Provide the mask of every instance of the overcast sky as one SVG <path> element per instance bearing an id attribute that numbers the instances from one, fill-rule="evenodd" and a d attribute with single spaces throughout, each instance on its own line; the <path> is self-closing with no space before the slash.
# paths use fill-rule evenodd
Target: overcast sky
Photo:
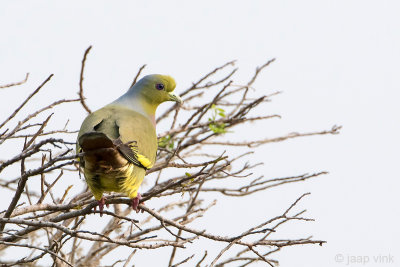
<path id="1" fill-rule="evenodd" d="M 261 94 L 284 91 L 268 105 L 265 114 L 280 113 L 283 119 L 261 125 L 257 134 L 251 132 L 239 138 L 273 137 L 280 134 L 296 131 L 302 132 L 329 129 L 333 124 L 343 125 L 341 135 L 304 138 L 267 146 L 258 151 L 257 158 L 266 164 L 257 171 L 274 178 L 324 170 L 329 171 L 329 175 L 302 183 L 279 188 L 250 197 L 246 201 L 231 200 L 223 204 L 232 206 L 228 210 L 253 225 L 263 218 L 280 214 L 292 201 L 305 192 L 313 193 L 302 205 L 317 222 L 296 224 L 286 227 L 287 237 L 302 237 L 310 235 L 329 242 L 323 246 L 307 246 L 285 249 L 276 256 L 283 266 L 344 266 L 348 256 L 367 256 L 370 261 L 362 266 L 399 266 L 400 260 L 398 241 L 400 237 L 399 178 L 400 125 L 399 121 L 400 75 L 400 2 L 395 0 L 277 1 L 77 1 L 15 1 L 0 2 L 0 84 L 21 80 L 28 71 L 31 75 L 27 85 L 0 91 L 1 103 L 0 111 L 3 117 L 10 113 L 19 102 L 51 73 L 56 74 L 44 93 L 35 99 L 37 107 L 47 104 L 49 100 L 76 96 L 81 59 L 84 51 L 89 45 L 93 45 L 87 64 L 85 79 L 87 102 L 94 109 L 101 107 L 125 92 L 137 70 L 142 64 L 148 64 L 145 73 L 161 73 L 173 75 L 177 82 L 177 93 L 210 69 L 236 58 L 240 69 L 237 80 L 245 81 L 252 75 L 255 68 L 273 57 L 277 59 L 254 84 Z M 78 128 L 85 115 L 81 108 L 67 111 L 73 128 Z M 373 262 L 379 256 L 394 256 L 394 263 Z M 214 230 L 236 222 L 223 220 L 229 217 L 218 218 L 220 225 L 212 225 Z M 143 262 L 147 259 L 138 257 L 135 266 L 149 266 Z M 343 254 L 345 263 L 334 261 L 337 254 Z M 262 205 L 265 213 L 255 210 Z M 355 263 L 347 266 L 361 266 Z"/>

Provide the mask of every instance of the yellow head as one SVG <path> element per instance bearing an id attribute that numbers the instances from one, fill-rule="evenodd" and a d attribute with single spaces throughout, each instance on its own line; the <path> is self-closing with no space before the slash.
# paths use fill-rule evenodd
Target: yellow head
<path id="1" fill-rule="evenodd" d="M 177 95 L 173 93 L 174 88 L 175 90 L 176 85 L 175 81 L 172 77 L 167 75 L 154 74 L 152 75 L 148 75 L 144 77 L 135 84 L 130 90 L 133 90 L 135 94 L 139 94 L 142 98 L 148 104 L 152 105 L 156 108 L 160 104 L 166 101 L 174 101 L 180 103 L 182 102 L 181 98 Z"/>

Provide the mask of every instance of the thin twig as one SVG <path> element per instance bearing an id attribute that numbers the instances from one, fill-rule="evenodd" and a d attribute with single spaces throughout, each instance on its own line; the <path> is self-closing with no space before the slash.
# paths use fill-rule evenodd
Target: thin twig
<path id="1" fill-rule="evenodd" d="M 146 66 L 146 64 L 145 64 L 141 66 L 138 71 L 131 84 L 129 88 L 133 87 L 136 83 L 138 78 L 139 78 L 142 71 Z"/>
<path id="2" fill-rule="evenodd" d="M 85 101 L 85 98 L 83 94 L 83 88 L 84 72 L 85 64 L 87 56 L 92 47 L 93 46 L 89 46 L 86 50 L 84 54 L 84 56 L 82 60 L 80 76 L 79 87 L 79 95 L 81 104 L 86 111 L 90 114 L 91 112 Z"/>
<path id="3" fill-rule="evenodd" d="M 17 82 L 12 83 L 4 85 L 0 85 L 0 89 L 5 88 L 11 87 L 19 85 L 21 85 L 27 82 L 29 76 L 29 72 L 28 74 L 27 72 L 25 77 L 24 80 Z"/>
<path id="4" fill-rule="evenodd" d="M 3 123 L 2 124 L 1 122 L 0 127 L 1 128 L 8 122 L 13 118 L 15 117 L 15 116 L 25 105 L 35 94 L 39 92 L 42 87 L 53 77 L 53 74 L 51 74 L 45 81 L 40 84 L 38 88 L 31 93 L 23 102 Z"/>

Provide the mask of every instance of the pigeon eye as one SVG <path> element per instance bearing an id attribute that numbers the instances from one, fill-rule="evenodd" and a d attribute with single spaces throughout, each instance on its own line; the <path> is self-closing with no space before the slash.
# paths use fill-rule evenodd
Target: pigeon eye
<path id="1" fill-rule="evenodd" d="M 159 90 L 163 90 L 165 86 L 163 85 L 165 84 L 159 83 L 157 84 L 156 85 L 156 89 Z"/>

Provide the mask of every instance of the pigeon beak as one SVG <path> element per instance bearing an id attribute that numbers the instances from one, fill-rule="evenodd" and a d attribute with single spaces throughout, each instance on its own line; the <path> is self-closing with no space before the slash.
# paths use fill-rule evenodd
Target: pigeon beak
<path id="1" fill-rule="evenodd" d="M 177 95 L 172 92 L 170 92 L 169 95 L 169 99 L 170 101 L 174 101 L 181 104 L 183 102 L 181 98 Z"/>

